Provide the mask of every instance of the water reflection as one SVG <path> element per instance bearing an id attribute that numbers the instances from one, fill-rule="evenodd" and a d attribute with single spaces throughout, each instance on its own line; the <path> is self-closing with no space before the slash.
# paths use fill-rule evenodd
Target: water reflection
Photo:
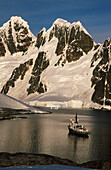
<path id="1" fill-rule="evenodd" d="M 81 162 L 84 160 L 82 159 L 87 160 L 88 160 L 89 153 L 88 152 L 88 138 L 75 136 L 71 135 L 67 136 L 69 137 L 69 143 L 70 141 L 69 145 L 71 146 L 73 156 L 73 160 L 77 162 Z"/>
<path id="2" fill-rule="evenodd" d="M 29 119 L 13 120 L 6 120 L 0 122 L 0 152 L 21 152 L 40 153 L 44 153 L 52 155 L 70 159 L 79 163 L 86 162 L 91 160 L 106 159 L 111 159 L 111 114 L 102 112 L 102 114 L 99 112 L 84 110 L 79 110 L 79 116 L 80 122 L 88 128 L 91 133 L 88 138 L 79 137 L 70 135 L 68 135 L 68 130 L 67 126 L 70 118 L 72 118 L 74 110 L 63 110 L 59 110 L 54 113 L 50 115 L 29 115 Z"/>

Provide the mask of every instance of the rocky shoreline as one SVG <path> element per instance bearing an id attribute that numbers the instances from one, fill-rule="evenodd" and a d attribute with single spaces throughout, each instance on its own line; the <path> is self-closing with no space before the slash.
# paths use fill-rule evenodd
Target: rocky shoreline
<path id="1" fill-rule="evenodd" d="M 23 153 L 13 153 L 1 152 L 0 155 L 0 168 L 6 167 L 21 166 L 25 165 L 29 166 L 40 165 L 65 165 L 75 167 L 80 167 L 87 168 L 98 169 L 107 170 L 111 170 L 111 160 L 103 160 L 91 161 L 86 163 L 80 164 L 78 164 L 72 161 L 67 159 L 63 159 L 58 157 L 53 156 L 44 154 L 39 154 Z"/>
<path id="2" fill-rule="evenodd" d="M 29 110 L 18 109 L 4 108 L 0 108 L 0 120 L 5 120 L 20 119 L 27 119 L 27 115 L 31 114 L 51 114 L 51 111 L 46 111 L 46 113 L 45 112 L 43 113 L 36 113 L 32 112 Z"/>
<path id="3" fill-rule="evenodd" d="M 0 120 L 6 120 L 19 119 L 27 119 L 27 117 L 23 115 L 29 114 L 30 113 L 26 110 L 18 109 L 4 108 L 0 108 Z"/>

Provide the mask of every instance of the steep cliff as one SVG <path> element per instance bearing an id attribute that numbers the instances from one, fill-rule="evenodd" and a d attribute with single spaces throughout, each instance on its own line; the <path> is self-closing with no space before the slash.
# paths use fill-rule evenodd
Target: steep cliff
<path id="1" fill-rule="evenodd" d="M 92 86 L 94 86 L 94 92 L 92 96 L 92 101 L 98 103 L 102 105 L 111 105 L 111 40 L 109 39 L 108 38 L 95 54 L 92 60 L 92 68 L 95 60 L 96 61 L 99 60 L 98 64 L 95 67 L 93 71 L 93 75 L 91 81 L 92 79 Z"/>

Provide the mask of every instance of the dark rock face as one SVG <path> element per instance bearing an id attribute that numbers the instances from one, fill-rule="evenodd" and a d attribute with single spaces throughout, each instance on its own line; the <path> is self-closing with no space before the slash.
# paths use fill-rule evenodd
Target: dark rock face
<path id="1" fill-rule="evenodd" d="M 41 74 L 43 70 L 44 70 L 48 67 L 49 63 L 49 60 L 46 59 L 46 53 L 44 52 L 39 52 L 38 56 L 35 62 L 35 64 L 32 71 L 32 75 L 29 81 L 30 86 L 29 87 L 27 90 L 28 92 L 28 94 L 35 93 L 33 92 L 43 93 L 47 91 L 47 88 L 45 84 L 44 85 L 42 81 L 41 83 L 40 76 Z"/>
<path id="2" fill-rule="evenodd" d="M 43 31 L 44 33 L 43 29 L 42 32 L 41 30 L 37 37 L 36 45 L 35 46 L 39 48 L 39 47 L 44 45 L 46 40 L 45 41 L 45 37 L 43 37 Z"/>
<path id="3" fill-rule="evenodd" d="M 19 64 L 21 65 L 17 68 L 15 68 L 10 78 L 7 82 L 3 87 L 1 93 L 7 94 L 9 90 L 10 87 L 13 87 L 11 88 L 15 87 L 15 83 L 17 79 L 19 79 L 20 76 L 22 81 L 23 80 L 26 72 L 27 72 L 29 68 L 33 63 L 33 59 L 30 59 L 30 60 L 24 63 L 25 64 Z"/>
<path id="4" fill-rule="evenodd" d="M 104 42 L 102 50 L 98 50 L 96 54 L 94 56 L 91 64 L 92 68 L 94 64 L 94 61 L 98 60 L 99 57 L 100 61 L 96 67 L 94 68 L 93 72 L 93 76 L 91 80 L 92 82 L 92 86 L 94 86 L 94 92 L 92 96 L 92 101 L 102 105 L 104 104 L 105 105 L 110 105 L 111 107 L 111 40 L 109 39 L 108 39 Z"/>
<path id="5" fill-rule="evenodd" d="M 49 40 L 50 41 L 54 35 L 58 40 L 58 45 L 57 43 L 56 53 L 57 55 L 61 55 L 61 58 L 68 61 L 69 62 L 78 60 L 83 54 L 84 51 L 87 54 L 93 47 L 93 41 L 91 37 L 83 31 L 80 31 L 80 27 L 76 28 L 74 26 L 70 29 L 67 27 L 61 27 L 57 25 L 55 25 L 50 33 Z"/>
<path id="6" fill-rule="evenodd" d="M 12 32 L 12 28 L 11 21 L 9 23 L 8 36 L 7 38 L 6 36 L 6 41 L 5 41 L 11 54 L 16 53 L 14 52 L 18 52 L 17 51 L 13 38 Z"/>
<path id="7" fill-rule="evenodd" d="M 93 39 L 87 34 L 83 31 L 81 31 L 80 26 L 72 26 L 71 28 L 66 26 L 61 26 L 57 24 L 54 24 L 49 34 L 49 38 L 48 41 L 49 41 L 54 37 L 55 37 L 59 40 L 58 41 L 57 47 L 55 53 L 58 55 L 60 55 L 60 58 L 55 65 L 56 66 L 60 64 L 60 61 L 62 61 L 61 65 L 64 66 L 64 65 L 66 62 L 66 61 L 70 62 L 78 60 L 83 54 L 83 52 L 87 54 L 93 47 L 94 45 Z M 45 33 L 43 36 L 44 30 L 43 30 L 38 34 L 37 39 L 36 46 L 39 48 L 45 44 L 46 40 Z"/>
<path id="8" fill-rule="evenodd" d="M 17 51 L 21 51 L 25 52 L 29 49 L 28 48 L 32 42 L 32 37 L 28 36 L 28 31 L 27 27 L 25 27 L 22 25 L 18 23 L 14 23 L 14 28 L 16 32 L 18 45 L 17 46 Z"/>
<path id="9" fill-rule="evenodd" d="M 33 37 L 29 36 L 29 32 L 28 28 L 23 25 L 23 23 L 20 24 L 19 21 L 17 21 L 13 23 L 12 24 L 12 20 L 10 20 L 7 24 L 7 31 L 4 29 L 3 28 L 0 32 L 0 57 L 5 56 L 6 51 L 5 46 L 6 45 L 11 55 L 17 52 L 23 52 L 23 53 L 27 51 L 29 47 L 33 42 L 32 38 Z"/>
<path id="10" fill-rule="evenodd" d="M 2 56 L 6 56 L 5 55 L 6 52 L 5 47 L 2 40 L 1 35 L 0 38 L 0 57 Z"/>

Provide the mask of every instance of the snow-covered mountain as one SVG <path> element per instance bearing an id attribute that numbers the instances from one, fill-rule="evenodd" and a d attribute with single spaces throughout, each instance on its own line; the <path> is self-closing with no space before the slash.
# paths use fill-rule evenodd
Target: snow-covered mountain
<path id="1" fill-rule="evenodd" d="M 31 32 L 29 28 L 28 23 L 24 21 L 21 17 L 11 17 L 11 19 L 0 28 L 0 56 L 9 56 L 9 54 L 13 55 L 14 53 L 21 52 L 22 55 L 28 50 L 29 46 L 33 44 L 35 39 L 34 35 Z"/>
<path id="2" fill-rule="evenodd" d="M 78 22 L 70 23 L 68 21 L 61 19 L 57 19 L 53 24 L 49 30 L 43 28 L 38 35 L 37 38 L 32 34 L 28 25 L 24 20 L 19 17 L 12 17 L 9 21 L 0 28 L 0 70 L 1 74 L 0 79 L 0 88 L 1 92 L 9 95 L 27 103 L 35 105 L 70 107 L 96 107 L 94 108 L 109 107 L 110 109 L 111 102 L 110 71 L 111 45 L 111 40 L 107 39 L 104 44 L 96 44 L 89 33 L 86 30 L 78 20 Z"/>

